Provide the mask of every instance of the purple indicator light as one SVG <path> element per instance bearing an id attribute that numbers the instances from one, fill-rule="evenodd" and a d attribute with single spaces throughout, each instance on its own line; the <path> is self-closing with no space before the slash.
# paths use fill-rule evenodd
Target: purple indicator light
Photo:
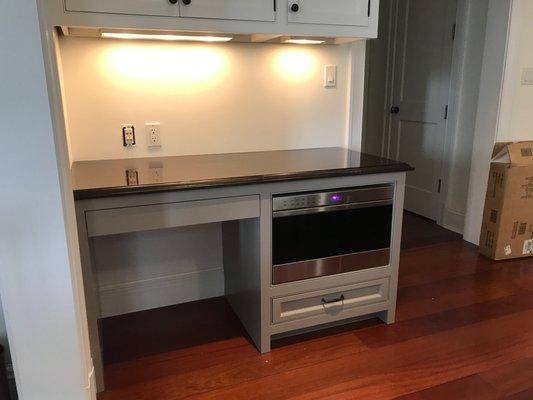
<path id="1" fill-rule="evenodd" d="M 342 201 L 342 196 L 339 194 L 334 194 L 330 196 L 330 201 L 334 202 L 338 202 Z"/>

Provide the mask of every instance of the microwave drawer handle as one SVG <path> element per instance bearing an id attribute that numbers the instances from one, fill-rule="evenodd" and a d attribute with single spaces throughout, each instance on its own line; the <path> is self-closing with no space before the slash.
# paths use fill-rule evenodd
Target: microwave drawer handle
<path id="1" fill-rule="evenodd" d="M 301 215 L 314 214 L 328 212 L 340 211 L 373 207 L 389 205 L 393 204 L 393 199 L 387 199 L 385 200 L 379 200 L 346 204 L 333 205 L 289 210 L 273 211 L 273 218 Z"/>
<path id="2" fill-rule="evenodd" d="M 342 294 L 339 298 L 331 300 L 328 301 L 324 298 L 321 299 L 321 302 L 324 308 L 328 308 L 334 306 L 343 306 L 345 298 Z"/>

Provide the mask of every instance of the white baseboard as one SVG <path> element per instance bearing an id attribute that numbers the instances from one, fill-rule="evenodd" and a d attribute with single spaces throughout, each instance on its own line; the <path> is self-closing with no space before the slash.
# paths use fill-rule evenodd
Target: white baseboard
<path id="1" fill-rule="evenodd" d="M 101 317 L 107 317 L 145 310 L 224 295 L 224 272 L 222 267 L 205 270 L 166 276 L 162 276 L 139 281 L 104 286 L 100 288 Z"/>
<path id="2" fill-rule="evenodd" d="M 455 232 L 462 235 L 464 231 L 465 218 L 465 214 L 461 212 L 445 207 L 443 213 L 443 217 L 442 226 L 447 229 Z"/>

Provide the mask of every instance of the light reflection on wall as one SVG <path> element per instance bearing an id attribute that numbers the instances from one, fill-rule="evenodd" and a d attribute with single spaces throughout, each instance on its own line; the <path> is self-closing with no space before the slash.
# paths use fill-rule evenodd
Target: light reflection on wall
<path id="1" fill-rule="evenodd" d="M 187 89 L 194 90 L 212 87 L 223 80 L 229 69 L 229 62 L 223 50 L 215 46 L 186 44 L 162 44 L 137 42 L 133 43 L 118 42 L 108 47 L 100 55 L 101 59 L 99 63 L 102 75 L 116 84 L 121 85 L 150 85 L 152 90 L 163 89 L 171 89 L 177 86 L 181 89 Z"/>
<path id="2" fill-rule="evenodd" d="M 313 52 L 308 49 L 300 48 L 297 46 L 288 46 L 288 49 L 280 49 L 274 58 L 274 63 L 273 65 L 280 78 L 292 83 L 305 82 L 311 78 L 317 67 L 317 63 Z"/>

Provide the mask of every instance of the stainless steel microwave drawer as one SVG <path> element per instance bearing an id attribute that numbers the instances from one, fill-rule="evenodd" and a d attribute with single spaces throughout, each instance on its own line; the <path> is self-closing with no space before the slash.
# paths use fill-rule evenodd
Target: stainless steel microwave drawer
<path id="1" fill-rule="evenodd" d="M 389 298 L 389 277 L 381 279 L 339 287 L 304 293 L 278 298 L 272 299 L 272 322 L 276 324 L 305 319 L 313 319 L 318 323 L 324 323 L 354 316 L 353 312 L 359 308 L 368 305 L 387 302 Z M 305 324 L 300 327 L 314 325 L 312 324 Z"/>

